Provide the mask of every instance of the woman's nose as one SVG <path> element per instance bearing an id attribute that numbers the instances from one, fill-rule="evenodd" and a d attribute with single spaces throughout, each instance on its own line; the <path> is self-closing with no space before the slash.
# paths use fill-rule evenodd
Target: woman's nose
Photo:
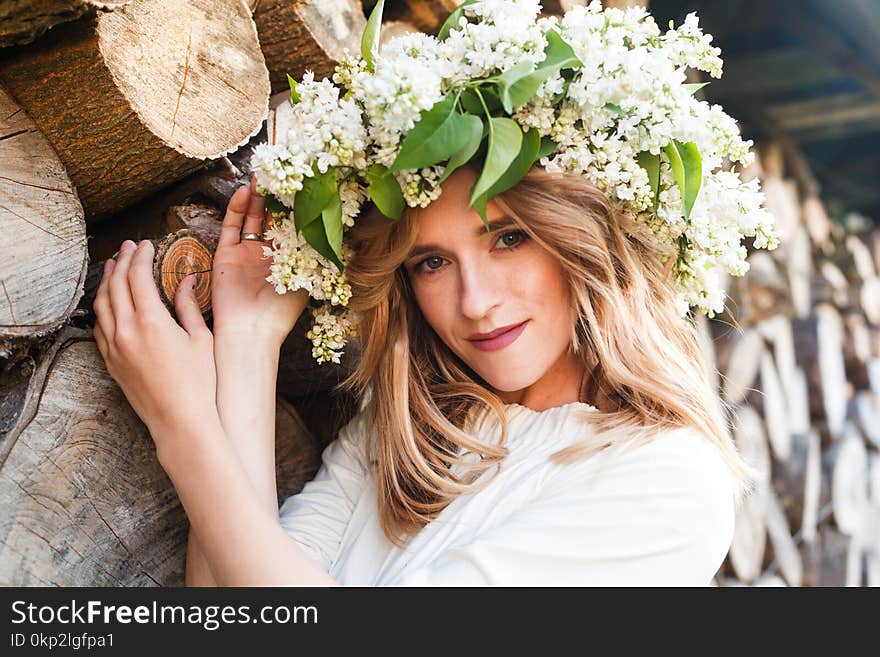
<path id="1" fill-rule="evenodd" d="M 463 263 L 460 267 L 461 274 L 460 289 L 460 303 L 461 313 L 470 319 L 480 319 L 484 317 L 495 307 L 500 304 L 500 295 L 499 290 L 501 281 L 495 280 L 496 276 L 489 268 L 482 268 L 474 263 Z"/>

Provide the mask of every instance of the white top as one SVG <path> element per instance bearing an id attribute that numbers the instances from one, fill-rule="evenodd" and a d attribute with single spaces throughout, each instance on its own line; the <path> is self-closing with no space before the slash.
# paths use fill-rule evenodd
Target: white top
<path id="1" fill-rule="evenodd" d="M 734 480 L 717 447 L 692 429 L 667 431 L 649 443 L 620 454 L 601 453 L 568 465 L 551 464 L 546 458 L 593 428 L 582 417 L 597 409 L 579 401 L 538 412 L 516 404 L 504 405 L 508 420 L 507 447 L 511 450 L 498 471 L 494 466 L 482 475 L 496 478 L 482 491 L 458 497 L 402 548 L 395 547 L 382 535 L 378 515 L 376 477 L 364 467 L 365 414 L 362 410 L 323 451 L 322 464 L 314 479 L 280 505 L 280 520 L 285 531 L 340 584 L 367 586 L 488 586 L 709 586 L 726 555 L 733 537 L 735 511 Z M 473 429 L 486 441 L 497 443 L 500 428 L 493 412 Z"/>

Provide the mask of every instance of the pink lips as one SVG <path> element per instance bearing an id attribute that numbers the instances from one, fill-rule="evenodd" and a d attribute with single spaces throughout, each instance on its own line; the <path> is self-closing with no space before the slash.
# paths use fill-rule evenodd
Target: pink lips
<path id="1" fill-rule="evenodd" d="M 514 326 L 508 330 L 493 337 L 488 339 L 471 339 L 470 341 L 475 348 L 484 351 L 493 351 L 501 349 L 509 345 L 517 339 L 524 329 L 528 320 L 520 324 Z"/>

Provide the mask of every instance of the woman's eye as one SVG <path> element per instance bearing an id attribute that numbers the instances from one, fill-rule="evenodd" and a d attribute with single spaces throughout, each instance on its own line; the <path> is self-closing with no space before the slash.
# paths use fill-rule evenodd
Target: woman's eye
<path id="1" fill-rule="evenodd" d="M 439 269 L 443 263 L 443 258 L 437 256 L 433 256 L 425 259 L 415 266 L 415 272 L 423 272 L 430 273 Z"/>
<path id="2" fill-rule="evenodd" d="M 508 249 L 516 247 L 528 237 L 522 230 L 512 230 L 504 233 L 500 236 L 497 243 Z"/>

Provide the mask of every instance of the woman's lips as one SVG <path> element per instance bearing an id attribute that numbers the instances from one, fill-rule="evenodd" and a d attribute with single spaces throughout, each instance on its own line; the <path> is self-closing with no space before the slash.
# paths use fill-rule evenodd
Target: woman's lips
<path id="1" fill-rule="evenodd" d="M 524 329 L 528 321 L 526 321 L 501 334 L 490 339 L 480 340 L 470 340 L 473 346 L 478 349 L 484 351 L 493 351 L 501 349 L 509 345 L 517 339 Z"/>

